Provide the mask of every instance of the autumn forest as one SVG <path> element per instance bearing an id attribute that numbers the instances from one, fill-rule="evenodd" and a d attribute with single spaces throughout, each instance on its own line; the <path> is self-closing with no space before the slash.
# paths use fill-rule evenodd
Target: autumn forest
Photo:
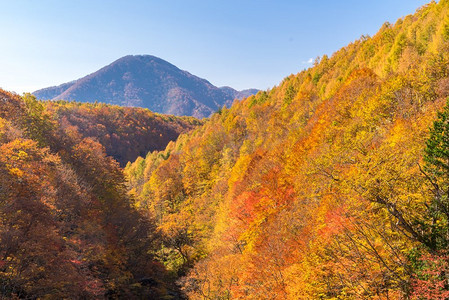
<path id="1" fill-rule="evenodd" d="M 180 117 L 155 113 L 147 109 L 68 101 L 40 101 L 30 94 L 0 93 L 0 299 L 449 299 L 449 0 L 441 0 L 424 6 L 393 24 L 385 23 L 374 36 L 364 36 L 331 55 L 316 58 L 312 67 L 287 77 L 276 86 L 219 109 L 208 118 Z"/>

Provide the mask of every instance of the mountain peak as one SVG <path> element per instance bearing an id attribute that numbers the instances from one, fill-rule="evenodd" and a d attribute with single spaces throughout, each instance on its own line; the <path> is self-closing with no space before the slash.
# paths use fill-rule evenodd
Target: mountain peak
<path id="1" fill-rule="evenodd" d="M 75 100 L 85 102 L 92 102 L 96 101 L 125 106 L 135 106 L 144 107 L 156 112 L 178 115 L 188 115 L 200 118 L 208 116 L 224 105 L 229 106 L 235 98 L 239 98 L 243 95 L 247 96 L 253 93 L 241 93 L 229 87 L 224 89 L 216 87 L 206 80 L 193 75 L 186 71 L 181 70 L 172 64 L 160 58 L 150 55 L 127 55 L 117 60 L 95 72 L 80 79 L 54 87 L 39 90 L 32 93 L 38 98 L 56 100 Z"/>
<path id="2" fill-rule="evenodd" d="M 126 55 L 116 60 L 109 65 L 111 65 L 127 63 L 154 63 L 164 65 L 168 65 L 172 66 L 176 68 L 177 67 L 164 60 L 155 56 L 151 55 Z"/>

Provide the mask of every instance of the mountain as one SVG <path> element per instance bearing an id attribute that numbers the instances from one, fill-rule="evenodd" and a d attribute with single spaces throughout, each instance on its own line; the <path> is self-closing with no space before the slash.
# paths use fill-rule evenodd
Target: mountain
<path id="1" fill-rule="evenodd" d="M 96 72 L 77 80 L 54 87 L 51 87 L 32 92 L 39 99 L 64 100 L 73 100 L 85 102 L 100 102 L 124 106 L 134 106 L 146 108 L 159 113 L 190 116 L 200 118 L 207 117 L 224 105 L 230 106 L 235 98 L 257 92 L 257 90 L 247 90 L 239 92 L 229 87 L 222 89 L 216 87 L 209 82 L 180 69 L 164 60 L 150 55 L 132 55 L 121 58 Z"/>
<path id="2" fill-rule="evenodd" d="M 34 92 L 39 98 L 44 99 L 52 99 L 61 94 L 71 87 L 77 82 L 75 81 L 70 81 L 72 82 L 65 83 L 60 85 L 56 87 L 47 88 Z"/>
<path id="3" fill-rule="evenodd" d="M 228 95 L 233 99 L 243 99 L 256 94 L 260 91 L 256 89 L 248 89 L 240 91 L 238 91 L 230 87 L 224 86 L 226 87 L 220 87 L 221 90 Z"/>
<path id="4" fill-rule="evenodd" d="M 125 168 L 131 190 L 141 208 L 154 217 L 165 242 L 161 250 L 163 263 L 181 277 L 178 281 L 189 299 L 368 299 L 447 299 L 449 295 L 448 279 L 449 215 L 449 152 L 449 27 L 449 0 L 434 1 L 392 24 L 385 23 L 373 37 L 364 36 L 329 56 L 323 55 L 312 68 L 287 77 L 276 87 L 234 103 L 232 107 L 220 110 L 193 132 L 183 134 L 163 151 L 150 153 Z"/>

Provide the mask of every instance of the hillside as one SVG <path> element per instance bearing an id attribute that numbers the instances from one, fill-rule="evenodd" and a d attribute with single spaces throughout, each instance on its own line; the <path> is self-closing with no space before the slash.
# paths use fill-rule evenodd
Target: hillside
<path id="1" fill-rule="evenodd" d="M 166 267 L 180 276 L 179 282 L 190 299 L 446 299 L 449 295 L 447 284 L 449 233 L 448 193 L 449 189 L 448 160 L 449 107 L 445 106 L 449 91 L 449 1 L 443 0 L 422 7 L 414 14 L 398 20 L 394 25 L 386 23 L 373 38 L 365 36 L 328 57 L 324 55 L 309 69 L 286 78 L 279 86 L 247 98 L 215 114 L 202 126 L 192 133 L 182 135 L 164 151 L 151 153 L 126 167 L 131 194 L 138 195 L 136 206 L 153 216 L 163 235 L 164 246 L 158 253 Z"/>
<path id="2" fill-rule="evenodd" d="M 199 118 L 207 117 L 224 105 L 230 106 L 235 98 L 257 92 L 257 90 L 247 90 L 240 92 L 228 87 L 221 89 L 216 87 L 209 82 L 180 69 L 164 60 L 150 55 L 129 55 L 121 58 L 107 66 L 83 78 L 59 86 L 42 89 L 32 93 L 39 99 L 50 100 L 74 100 L 92 103 L 96 101 L 116 105 L 147 108 L 154 112 L 184 116 L 193 116 Z"/>
<path id="3" fill-rule="evenodd" d="M 89 137 L 95 139 L 105 147 L 106 154 L 111 156 L 119 162 L 123 168 L 127 162 L 136 160 L 138 156 L 145 156 L 147 152 L 164 149 L 170 141 L 176 140 L 180 133 L 186 132 L 201 124 L 202 122 L 192 117 L 179 117 L 168 115 L 157 114 L 152 112 L 147 109 L 139 108 L 124 107 L 102 104 L 95 104 L 75 102 L 55 101 L 47 101 L 42 103 L 53 117 L 65 128 L 73 127 L 84 137 Z"/>
<path id="4" fill-rule="evenodd" d="M 232 98 L 230 99 L 243 99 L 256 94 L 260 90 L 254 89 L 248 89 L 240 91 L 238 91 L 230 87 L 224 86 L 226 87 L 220 87 L 220 90 L 227 94 Z"/>
<path id="5" fill-rule="evenodd" d="M 160 246 L 160 237 L 153 220 L 139 213 L 134 207 L 134 200 L 127 195 L 122 171 L 114 160 L 107 156 L 101 144 L 91 138 L 82 136 L 75 126 L 60 125 L 42 103 L 27 95 L 21 98 L 0 89 L 0 299 L 150 299 L 173 298 L 176 293 L 164 268 L 156 259 L 155 252 Z"/>

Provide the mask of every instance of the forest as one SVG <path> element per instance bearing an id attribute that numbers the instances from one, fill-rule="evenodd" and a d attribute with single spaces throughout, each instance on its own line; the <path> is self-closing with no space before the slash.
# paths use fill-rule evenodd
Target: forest
<path id="1" fill-rule="evenodd" d="M 202 121 L 192 117 L 179 117 L 154 113 L 146 109 L 135 107 L 123 107 L 98 103 L 94 104 L 62 101 L 47 101 L 45 105 L 50 114 L 56 117 L 59 123 L 63 126 L 75 126 L 77 131 L 84 137 L 91 137 L 97 139 L 100 144 L 105 147 L 106 154 L 113 157 L 123 167 L 130 161 L 134 161 L 140 156 L 144 156 L 149 152 L 157 150 L 163 150 L 170 141 L 176 140 L 180 133 L 186 132 L 201 124 Z"/>
<path id="2" fill-rule="evenodd" d="M 120 159 L 131 158 L 146 149 L 164 148 L 169 139 L 201 123 L 194 119 L 158 115 L 142 109 L 123 108 L 112 106 L 61 102 L 55 103 L 39 102 L 31 95 L 19 96 L 0 90 L 0 299 L 7 299 L 118 299 L 160 299 L 168 295 L 177 295 L 177 289 L 170 275 L 155 256 L 161 244 L 160 234 L 154 221 L 136 209 L 134 199 L 128 195 L 122 170 L 119 166 Z M 140 146 L 136 143 L 149 140 L 153 142 Z"/>
<path id="3" fill-rule="evenodd" d="M 429 3 L 393 24 L 385 23 L 374 37 L 364 36 L 333 54 L 316 59 L 313 67 L 286 78 L 276 87 L 249 97 L 217 112 L 202 126 L 170 143 L 164 151 L 150 153 L 144 158 L 139 158 L 125 169 L 131 194 L 136 195 L 137 206 L 154 217 L 163 239 L 158 255 L 168 271 L 180 277 L 178 282 L 189 299 L 444 299 L 449 297 L 448 275 L 449 203 L 449 154 L 448 150 L 449 108 L 447 104 L 449 93 L 449 0 Z"/>
<path id="4" fill-rule="evenodd" d="M 27 94 L 22 96 L 0 91 L 0 297 L 22 299 L 438 299 L 449 299 L 449 0 L 432 2 L 393 24 L 385 23 L 375 36 L 364 36 L 331 55 L 318 57 L 311 68 L 287 77 L 277 86 L 222 108 L 209 118 L 201 120 L 155 114 L 147 110 L 105 105 L 68 102 L 42 102 Z"/>

